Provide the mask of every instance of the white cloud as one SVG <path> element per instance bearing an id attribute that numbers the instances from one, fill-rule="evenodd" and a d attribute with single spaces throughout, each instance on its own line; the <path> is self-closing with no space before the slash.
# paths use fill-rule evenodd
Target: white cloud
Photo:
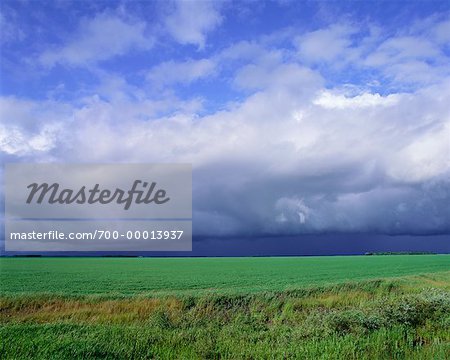
<path id="1" fill-rule="evenodd" d="M 278 200 L 275 205 L 275 209 L 279 212 L 275 220 L 282 223 L 289 222 L 297 222 L 301 225 L 305 224 L 308 220 L 311 210 L 308 206 L 306 206 L 303 199 L 299 199 L 295 197 L 289 198 L 283 197 Z"/>
<path id="2" fill-rule="evenodd" d="M 256 42 L 240 41 L 240 42 L 233 44 L 225 49 L 221 52 L 220 57 L 226 61 L 235 60 L 253 60 L 258 59 L 259 62 L 263 58 L 265 58 L 269 55 L 267 50 L 262 47 L 261 45 Z"/>
<path id="3" fill-rule="evenodd" d="M 449 62 L 448 58 L 442 50 L 442 44 L 437 40 L 436 29 L 434 29 L 435 34 L 434 38 L 428 35 L 428 31 L 406 36 L 401 35 L 389 38 L 385 40 L 376 48 L 371 52 L 367 56 L 361 63 L 365 66 L 378 69 L 385 76 L 398 84 L 430 84 L 439 82 L 442 77 L 448 75 L 450 71 L 448 66 Z"/>
<path id="4" fill-rule="evenodd" d="M 425 25 L 413 27 L 407 31 L 401 28 L 395 36 L 388 36 L 378 27 L 371 24 L 362 25 L 336 24 L 297 36 L 294 41 L 300 60 L 309 64 L 324 65 L 342 71 L 351 67 L 351 71 L 369 72 L 377 71 L 379 79 L 386 83 L 390 82 L 399 85 L 424 85 L 439 82 L 443 75 L 447 76 L 450 72 L 449 67 L 449 59 L 444 50 L 448 43 L 447 35 L 448 21 L 436 22 L 435 18 L 424 19 Z"/>
<path id="5" fill-rule="evenodd" d="M 41 54 L 39 58 L 40 63 L 50 67 L 58 63 L 80 66 L 108 59 L 115 56 L 122 55 L 134 49 L 148 49 L 152 47 L 153 43 L 153 39 L 145 34 L 146 24 L 143 22 L 134 20 L 132 21 L 126 20 L 116 15 L 107 13 L 101 13 L 92 18 L 82 20 L 76 34 L 62 47 L 46 51 Z"/>
<path id="6" fill-rule="evenodd" d="M 0 133 L 0 151 L 9 155 L 24 156 L 39 154 L 45 156 L 47 152 L 55 148 L 58 142 L 65 133 L 64 126 L 70 125 L 70 117 L 71 107 L 51 102 L 38 103 L 36 102 L 17 99 L 13 97 L 4 97 L 0 99 Z"/>
<path id="7" fill-rule="evenodd" d="M 378 48 L 378 49 L 368 56 L 366 60 L 366 64 L 372 66 L 377 66 L 401 62 L 407 60 L 411 60 L 432 59 L 438 57 L 440 53 L 439 49 L 431 42 L 423 38 L 411 36 L 403 36 L 389 39 L 382 43 Z"/>
<path id="8" fill-rule="evenodd" d="M 309 88 L 314 84 L 313 88 L 318 84 L 322 84 L 322 79 L 319 74 L 305 67 L 303 67 L 297 64 L 267 65 L 266 64 L 260 65 L 251 64 L 244 67 L 237 72 L 234 82 L 238 87 L 245 89 L 260 89 L 286 87 L 292 87 L 299 88 L 300 93 L 302 87 Z"/>
<path id="9" fill-rule="evenodd" d="M 341 57 L 349 55 L 349 50 L 352 44 L 351 36 L 359 30 L 347 25 L 333 25 L 329 27 L 310 32 L 296 38 L 295 43 L 301 56 L 309 61 L 316 62 L 324 61 L 329 62 Z"/>
<path id="10" fill-rule="evenodd" d="M 202 59 L 200 60 L 190 60 L 182 62 L 178 62 L 170 61 L 159 64 L 150 70 L 146 77 L 152 84 L 159 85 L 169 85 L 177 83 L 187 84 L 199 79 L 213 75 L 217 64 L 212 59 Z"/>
<path id="11" fill-rule="evenodd" d="M 379 94 L 364 93 L 353 97 L 347 97 L 344 95 L 338 94 L 334 94 L 328 91 L 324 91 L 314 100 L 314 104 L 330 109 L 361 108 L 379 106 L 389 106 L 393 105 L 397 103 L 399 99 L 398 95 L 392 94 L 384 97 Z"/>
<path id="12" fill-rule="evenodd" d="M 450 19 L 446 20 L 438 23 L 433 27 L 432 32 L 437 42 L 446 45 L 444 44 L 449 45 L 450 41 Z"/>
<path id="13" fill-rule="evenodd" d="M 174 10 L 166 19 L 166 26 L 169 33 L 175 40 L 181 44 L 190 44 L 197 45 L 199 49 L 204 48 L 208 33 L 216 28 L 223 21 L 220 12 L 221 1 L 198 1 L 178 0 L 173 4 Z"/>
<path id="14" fill-rule="evenodd" d="M 437 128 L 425 133 L 421 136 L 419 135 L 415 141 L 401 149 L 398 153 L 394 154 L 391 162 L 387 170 L 388 174 L 394 178 L 406 182 L 420 182 L 434 177 L 443 173 L 443 170 L 450 169 L 450 116 L 445 123 Z"/>

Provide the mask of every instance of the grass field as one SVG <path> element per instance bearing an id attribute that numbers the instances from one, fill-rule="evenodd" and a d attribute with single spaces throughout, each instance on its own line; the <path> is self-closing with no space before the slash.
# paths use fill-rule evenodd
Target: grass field
<path id="1" fill-rule="evenodd" d="M 399 255 L 395 256 L 347 256 L 325 257 L 283 257 L 261 258 L 4 258 L 0 259 L 0 270 L 1 290 L 3 294 L 28 294 L 45 293 L 65 295 L 85 295 L 94 294 L 114 296 L 169 294 L 186 294 L 199 295 L 208 292 L 232 294 L 238 293 L 245 294 L 263 291 L 279 291 L 346 282 L 428 273 L 450 270 L 450 257 L 445 255 Z"/>
<path id="2" fill-rule="evenodd" d="M 13 359 L 79 359 L 212 358 L 249 359 L 272 358 L 339 359 L 450 359 L 450 256 L 442 255 L 399 256 L 242 258 L 0 258 L 0 358 Z"/>

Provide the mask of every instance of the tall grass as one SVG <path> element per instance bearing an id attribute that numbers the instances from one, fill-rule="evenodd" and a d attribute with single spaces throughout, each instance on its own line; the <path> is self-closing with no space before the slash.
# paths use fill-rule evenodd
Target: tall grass
<path id="1" fill-rule="evenodd" d="M 407 277 L 395 280 L 376 280 L 307 288 L 287 291 L 272 291 L 244 294 L 228 294 L 220 293 L 197 296 L 185 295 L 117 297 L 116 298 L 92 296 L 17 295 L 3 296 L 0 302 L 0 353 L 4 359 L 69 359 L 142 359 L 155 358 L 206 359 L 223 358 L 236 359 L 291 358 L 316 359 L 450 359 L 450 271 L 426 276 L 427 283 L 420 282 L 423 276 Z"/>

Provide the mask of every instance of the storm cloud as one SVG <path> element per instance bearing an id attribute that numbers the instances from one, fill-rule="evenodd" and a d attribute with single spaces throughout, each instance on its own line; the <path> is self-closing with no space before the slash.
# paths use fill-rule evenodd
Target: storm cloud
<path id="1" fill-rule="evenodd" d="M 96 30 L 96 39 L 102 39 L 101 29 L 95 22 L 108 20 L 109 26 L 127 26 L 133 36 L 121 37 L 119 50 L 104 55 L 113 57 L 132 48 L 136 51 L 154 51 L 158 37 L 171 36 L 182 44 L 196 44 L 195 58 L 168 59 L 145 69 L 139 82 L 99 64 L 95 65 L 72 59 L 69 49 L 83 47 L 86 30 L 68 37 L 66 45 L 44 51 L 33 66 L 40 67 L 39 60 L 46 59 L 45 71 L 59 63 L 75 64 L 79 72 L 90 72 L 96 80 L 77 91 L 67 91 L 63 85 L 40 99 L 10 94 L 0 98 L 0 145 L 3 161 L 164 163 L 169 162 L 193 163 L 193 216 L 194 236 L 267 236 L 328 233 L 449 234 L 450 227 L 450 79 L 448 42 L 442 29 L 449 24 L 449 16 L 430 16 L 426 26 L 407 24 L 395 33 L 384 32 L 375 21 L 368 26 L 339 20 L 308 31 L 287 27 L 249 41 L 244 39 L 208 50 L 207 32 L 226 25 L 226 6 L 209 9 L 212 20 L 205 25 L 185 34 L 169 21 L 169 30 L 152 31 L 141 17 L 137 22 L 119 12 L 106 12 L 81 22 Z M 157 71 L 163 68 L 166 74 L 179 74 L 167 79 Z M 198 73 L 198 64 L 208 64 L 208 70 Z M 89 62 L 97 54 L 90 51 Z"/>

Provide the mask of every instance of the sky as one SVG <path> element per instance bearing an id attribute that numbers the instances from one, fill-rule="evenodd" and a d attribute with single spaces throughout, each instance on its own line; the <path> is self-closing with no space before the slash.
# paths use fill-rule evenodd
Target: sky
<path id="1" fill-rule="evenodd" d="M 363 252 L 368 249 L 450 251 L 450 2 L 444 1 L 18 1 L 3 0 L 1 6 L 0 156 L 2 162 L 65 162 L 192 163 L 194 254 L 320 254 Z"/>

